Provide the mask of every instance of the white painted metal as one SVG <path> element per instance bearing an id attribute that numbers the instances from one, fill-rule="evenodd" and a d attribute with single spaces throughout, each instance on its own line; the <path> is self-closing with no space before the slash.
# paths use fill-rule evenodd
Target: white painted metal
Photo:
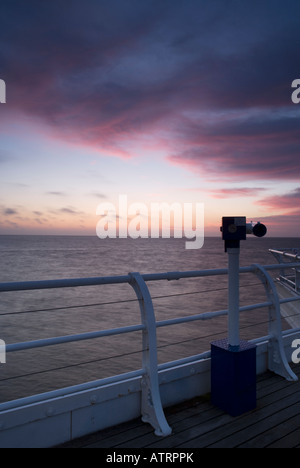
<path id="1" fill-rule="evenodd" d="M 292 262 L 296 260 L 300 261 L 300 249 L 288 249 L 278 250 L 270 249 L 270 251 L 281 265 L 280 274 L 279 278 L 282 284 L 289 287 L 298 294 L 300 294 L 300 269 L 299 264 L 295 267 Z"/>
<path id="2" fill-rule="evenodd" d="M 288 380 L 297 381 L 298 378 L 290 367 L 285 355 L 282 336 L 281 318 L 280 309 L 280 302 L 275 283 L 269 273 L 260 265 L 254 265 L 257 269 L 256 274 L 261 280 L 265 288 L 268 297 L 272 304 L 269 308 L 269 334 L 271 337 L 269 341 L 269 369 L 277 374 L 282 376 Z"/>
<path id="3" fill-rule="evenodd" d="M 121 328 L 91 332 L 81 334 L 64 336 L 33 341 L 29 342 L 19 343 L 7 345 L 6 350 L 7 353 L 24 350 L 52 346 L 60 344 L 69 343 L 76 341 L 81 341 L 93 339 L 102 337 L 113 336 L 144 330 L 144 325 L 135 325 Z"/>
<path id="4" fill-rule="evenodd" d="M 139 273 L 132 273 L 130 283 L 134 290 L 139 301 L 142 320 L 144 326 L 143 331 L 143 366 L 144 374 L 142 380 L 142 418 L 143 422 L 150 423 L 155 430 L 155 434 L 159 436 L 167 436 L 171 434 L 172 430 L 168 424 L 165 417 L 162 406 L 159 388 L 158 377 L 157 347 L 156 330 L 156 323 L 151 295 L 145 281 Z"/>
<path id="5" fill-rule="evenodd" d="M 239 316 L 240 312 L 239 301 L 239 264 L 240 248 L 227 248 L 228 258 L 228 334 L 229 348 L 233 351 L 238 351 L 240 346 L 240 337 Z"/>

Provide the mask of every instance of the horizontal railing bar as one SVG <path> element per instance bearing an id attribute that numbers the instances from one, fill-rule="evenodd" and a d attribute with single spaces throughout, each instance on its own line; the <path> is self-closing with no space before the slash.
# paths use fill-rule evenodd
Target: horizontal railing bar
<path id="1" fill-rule="evenodd" d="M 295 328 L 286 330 L 285 330 L 282 332 L 283 336 L 288 336 L 292 334 L 295 334 L 300 332 L 300 327 Z"/>
<path id="2" fill-rule="evenodd" d="M 22 282 L 0 283 L 0 292 L 12 292 L 19 291 L 45 289 L 68 288 L 77 287 L 92 286 L 112 284 L 129 283 L 131 278 L 128 274 L 127 276 L 103 277 L 88 278 L 66 279 L 56 280 L 36 281 Z M 182 272 L 172 272 L 142 275 L 144 281 L 151 281 L 168 280 L 168 281 L 187 278 L 194 278 L 206 276 L 225 275 L 228 273 L 228 269 L 218 269 L 216 270 L 205 270 Z"/>
<path id="3" fill-rule="evenodd" d="M 188 356 L 190 357 L 180 359 L 175 361 L 172 361 L 158 365 L 158 371 L 161 371 L 183 365 L 202 360 L 208 359 L 211 357 L 211 353 L 209 350 L 198 355 Z"/>
<path id="4" fill-rule="evenodd" d="M 288 268 L 295 268 L 300 267 L 300 262 L 294 262 L 296 263 L 280 264 L 275 264 L 263 266 L 264 269 L 267 270 L 271 271 L 274 270 L 282 270 L 283 266 L 288 266 Z M 252 267 L 243 267 L 239 270 L 242 272 L 247 270 L 245 269 L 251 269 L 251 271 L 253 271 L 255 270 L 255 266 L 250 266 Z M 241 271 L 242 270 L 244 271 Z"/>
<path id="5" fill-rule="evenodd" d="M 69 335 L 60 337 L 50 338 L 40 340 L 11 344 L 7 344 L 6 349 L 7 353 L 27 350 L 50 346 L 93 339 L 110 336 L 114 336 L 144 330 L 146 326 L 142 325 L 136 325 L 115 329 L 106 330 L 73 335 Z M 196 321 L 207 320 L 220 316 L 228 315 L 228 310 L 221 310 L 219 311 L 206 313 L 156 322 L 157 328 Z M 241 307 L 239 312 L 243 312 L 273 305 L 271 302 L 265 302 Z"/>
<path id="6" fill-rule="evenodd" d="M 270 301 L 265 301 L 267 302 L 259 303 L 255 304 L 246 306 L 240 307 L 240 312 L 244 312 L 252 310 L 254 310 L 266 307 L 272 306 L 273 303 Z"/>
<path id="7" fill-rule="evenodd" d="M 145 374 L 145 370 L 142 369 L 134 371 L 131 371 L 127 373 L 105 378 L 98 380 L 85 383 L 50 391 L 45 393 L 34 395 L 16 400 L 5 402 L 0 404 L 0 412 L 6 411 L 14 409 L 28 405 L 52 399 L 66 396 L 70 396 L 79 392 L 83 392 L 88 391 L 92 389 L 96 389 L 103 386 L 130 380 L 136 378 L 141 377 Z"/>
<path id="8" fill-rule="evenodd" d="M 88 278 L 65 279 L 57 280 L 52 280 L 34 281 L 22 282 L 0 283 L 0 292 L 12 292 L 16 291 L 37 290 L 50 289 L 79 287 L 94 286 L 112 284 L 117 284 L 128 283 L 130 279 L 129 275 L 125 276 L 102 277 Z"/>
<path id="9" fill-rule="evenodd" d="M 294 289 L 295 289 L 295 279 L 294 281 L 286 277 L 281 276 L 280 279 L 280 281 L 285 283 L 290 286 Z"/>
<path id="10" fill-rule="evenodd" d="M 166 326 L 175 325 L 183 323 L 187 323 L 195 321 L 208 320 L 214 317 L 226 315 L 228 314 L 228 310 L 221 310 L 223 311 L 212 312 L 195 315 L 172 319 L 157 322 L 157 328 L 165 327 Z"/>
<path id="11" fill-rule="evenodd" d="M 272 249 L 270 249 L 270 252 L 277 254 L 281 256 L 287 257 L 295 259 L 299 259 L 300 261 L 300 255 L 298 254 L 286 252 L 276 250 Z"/>
<path id="12" fill-rule="evenodd" d="M 298 297 L 294 297 L 283 299 L 281 299 L 279 300 L 280 304 L 283 304 L 291 302 L 295 302 L 300 300 L 300 296 Z"/>
<path id="13" fill-rule="evenodd" d="M 50 338 L 34 341 L 20 343 L 10 344 L 6 346 L 6 353 L 32 349 L 51 346 L 67 343 L 88 340 L 103 337 L 110 336 L 114 336 L 127 333 L 144 330 L 146 325 L 136 325 L 115 329 L 84 333 L 82 334 L 62 336 L 60 337 Z"/>
<path id="14" fill-rule="evenodd" d="M 228 274 L 228 268 L 222 269 L 201 270 L 191 271 L 186 271 L 168 272 L 164 273 L 144 274 L 142 276 L 145 282 L 152 281 L 166 280 L 171 281 L 175 280 L 195 278 L 209 276 L 215 276 L 224 275 Z"/>
<path id="15" fill-rule="evenodd" d="M 195 321 L 208 320 L 220 316 L 224 316 L 228 314 L 228 308 L 227 310 L 223 310 L 195 315 L 172 319 L 157 322 L 157 328 L 191 322 Z M 244 312 L 256 309 L 267 307 L 272 305 L 272 302 L 269 301 L 261 303 L 240 307 L 240 312 Z"/>
<path id="16" fill-rule="evenodd" d="M 268 334 L 270 335 L 268 335 L 254 339 L 250 340 L 250 343 L 254 344 L 258 344 L 270 341 L 272 339 L 272 335 Z"/>
<path id="17" fill-rule="evenodd" d="M 130 275 L 125 275 L 123 276 L 100 277 L 90 278 L 84 278 L 68 279 L 35 281 L 0 283 L 0 292 L 11 292 L 28 290 L 66 288 L 92 286 L 96 286 L 100 285 L 129 283 L 131 279 Z M 218 269 L 180 272 L 173 272 L 149 274 L 141 275 L 145 282 L 151 281 L 168 280 L 168 281 L 192 278 L 197 278 L 211 276 L 228 275 L 228 268 Z M 255 266 L 240 267 L 240 273 L 247 273 L 254 272 L 256 268 Z M 282 264 L 272 265 L 263 266 L 265 270 L 277 270 L 282 269 Z M 289 268 L 300 268 L 300 262 L 288 264 Z"/>

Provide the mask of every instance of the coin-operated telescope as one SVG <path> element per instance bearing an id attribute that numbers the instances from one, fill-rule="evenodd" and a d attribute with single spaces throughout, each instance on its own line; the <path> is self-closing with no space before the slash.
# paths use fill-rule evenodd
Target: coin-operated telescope
<path id="1" fill-rule="evenodd" d="M 260 222 L 256 223 L 253 222 L 247 223 L 246 217 L 234 216 L 236 217 L 222 217 L 222 225 L 220 229 L 222 233 L 222 238 L 225 242 L 225 250 L 228 254 L 229 301 L 229 344 L 231 348 L 238 349 L 240 341 L 239 336 L 239 266 L 240 244 L 240 240 L 246 240 L 248 234 L 252 234 L 257 237 L 264 237 L 267 232 L 266 226 Z"/>
<path id="2" fill-rule="evenodd" d="M 228 338 L 211 342 L 211 398 L 213 403 L 233 416 L 237 416 L 254 409 L 256 405 L 256 345 L 240 339 L 240 333 L 239 316 L 240 312 L 239 293 L 239 283 L 240 267 L 239 261 L 241 240 L 246 240 L 248 233 L 258 237 L 264 237 L 267 232 L 266 226 L 260 223 L 247 223 L 246 217 L 223 217 L 221 226 L 222 238 L 225 242 L 225 250 L 228 255 Z"/>
<path id="3" fill-rule="evenodd" d="M 225 242 L 225 252 L 229 248 L 240 248 L 240 240 L 246 240 L 247 235 L 252 234 L 257 237 L 263 237 L 267 234 L 267 229 L 265 225 L 259 222 L 257 223 L 246 223 L 246 217 L 222 217 L 222 225 L 220 229 L 222 233 L 222 238 Z"/>
<path id="4" fill-rule="evenodd" d="M 247 223 L 246 218 L 237 216 L 235 217 L 223 217 L 221 230 L 222 234 L 222 238 L 225 242 L 225 250 L 228 254 L 228 267 L 229 289 L 229 344 L 231 348 L 238 349 L 240 341 L 239 336 L 239 266 L 240 244 L 240 240 L 246 240 L 247 234 L 251 234 L 257 237 L 264 237 L 267 232 L 266 226 L 260 222 L 256 223 L 253 222 Z"/>

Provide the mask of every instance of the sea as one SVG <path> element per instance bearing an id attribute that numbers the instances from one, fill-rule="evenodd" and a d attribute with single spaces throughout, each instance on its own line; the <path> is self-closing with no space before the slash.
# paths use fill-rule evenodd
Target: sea
<path id="1" fill-rule="evenodd" d="M 206 238 L 203 247 L 198 250 L 185 250 L 185 239 L 109 239 L 101 240 L 97 237 L 79 236 L 0 236 L 0 282 L 10 282 L 125 275 L 130 272 L 153 273 L 223 268 L 227 266 L 227 258 L 221 238 Z M 9 344 L 141 324 L 139 305 L 132 287 L 126 284 L 6 293 L 0 293 L 0 339 Z M 6 363 L 0 364 L 0 403 L 31 395 L 99 379 L 142 368 L 142 335 L 140 331 L 128 334 L 11 353 L 7 353 Z M 173 281 L 160 281 L 148 283 L 157 321 L 227 309 L 227 276 L 215 276 L 202 278 Z M 198 354 L 210 349 L 211 341 L 227 337 L 227 317 L 221 317 L 210 320 L 159 328 L 157 332 L 158 362 L 163 363 Z M 257 262 L 263 265 L 277 263 L 268 249 L 300 247 L 300 238 L 258 238 L 250 237 L 241 243 L 240 262 L 243 267 Z M 266 308 L 240 314 L 241 338 L 250 339 L 268 334 L 268 312 Z M 266 298 L 264 287 L 254 274 L 242 274 L 240 287 L 241 305 L 264 302 Z"/>

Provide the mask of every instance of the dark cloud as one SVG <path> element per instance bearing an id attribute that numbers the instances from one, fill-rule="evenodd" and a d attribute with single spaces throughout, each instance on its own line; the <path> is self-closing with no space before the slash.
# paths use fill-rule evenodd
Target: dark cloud
<path id="1" fill-rule="evenodd" d="M 264 179 L 293 179 L 300 176 L 299 112 L 291 102 L 291 82 L 299 75 L 298 58 L 300 43 L 299 27 L 300 5 L 299 0 L 290 0 L 288 4 L 278 0 L 243 2 L 235 0 L 212 0 L 208 2 L 197 0 L 113 0 L 107 1 L 87 0 L 84 4 L 78 0 L 42 2 L 35 0 L 2 0 L 0 7 L 2 21 L 0 35 L 0 61 L 5 78 L 10 90 L 10 107 L 46 121 L 60 138 L 89 145 L 122 157 L 130 157 L 130 152 L 126 146 L 146 134 L 158 139 L 163 138 L 165 148 L 169 149 L 169 161 L 221 178 Z"/>
<path id="2" fill-rule="evenodd" d="M 18 211 L 14 209 L 10 208 L 4 208 L 3 210 L 3 214 L 7 216 L 11 216 L 19 214 L 18 213 Z"/>
<path id="3" fill-rule="evenodd" d="M 45 193 L 48 195 L 50 195 L 59 197 L 63 197 L 67 195 L 65 192 L 57 191 L 50 191 Z"/>
<path id="4" fill-rule="evenodd" d="M 61 213 L 75 215 L 80 214 L 80 212 L 72 208 L 68 207 L 64 207 L 59 210 Z"/>
<path id="5" fill-rule="evenodd" d="M 107 196 L 105 194 L 98 192 L 93 192 L 92 195 L 93 196 L 99 199 L 107 199 Z"/>
<path id="6" fill-rule="evenodd" d="M 193 168 L 202 173 L 208 173 L 211 178 L 216 177 L 245 180 L 270 179 L 298 179 L 300 172 L 300 161 L 299 157 L 300 145 L 300 135 L 299 131 L 300 109 L 294 109 L 291 105 L 291 109 L 284 107 L 276 110 L 256 109 L 251 109 L 228 111 L 215 111 L 196 113 L 192 113 L 173 127 L 173 131 L 177 133 L 176 147 L 169 157 L 170 162 Z"/>

